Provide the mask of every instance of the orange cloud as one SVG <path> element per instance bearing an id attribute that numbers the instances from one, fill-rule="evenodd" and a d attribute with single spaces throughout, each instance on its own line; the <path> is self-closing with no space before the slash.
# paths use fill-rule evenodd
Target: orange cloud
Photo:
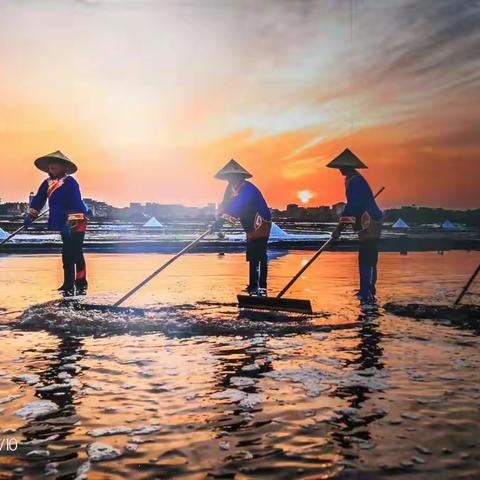
<path id="1" fill-rule="evenodd" d="M 122 2 L 39 2 L 0 2 L 0 55 L 3 61 L 0 82 L 0 197 L 4 200 L 26 200 L 29 191 L 37 187 L 44 175 L 32 167 L 35 157 L 60 148 L 80 165 L 78 176 L 84 195 L 122 206 L 132 201 L 201 205 L 220 199 L 224 185 L 212 176 L 232 156 L 251 171 L 271 206 L 283 208 L 287 203 L 298 202 L 298 191 L 310 191 L 315 195 L 309 204 L 331 204 L 344 198 L 343 179 L 334 171 L 324 168 L 327 162 L 348 146 L 371 167 L 364 173 L 375 189 L 385 185 L 382 206 L 417 203 L 450 207 L 478 207 L 479 176 L 478 169 L 480 111 L 472 106 L 479 103 L 478 56 L 473 55 L 477 29 L 467 1 L 454 12 L 437 0 L 391 2 L 379 9 L 366 5 L 355 12 L 354 24 L 350 25 L 349 3 L 313 2 L 303 6 L 281 2 L 269 2 L 269 8 L 252 10 L 239 4 L 142 2 L 128 6 Z"/>

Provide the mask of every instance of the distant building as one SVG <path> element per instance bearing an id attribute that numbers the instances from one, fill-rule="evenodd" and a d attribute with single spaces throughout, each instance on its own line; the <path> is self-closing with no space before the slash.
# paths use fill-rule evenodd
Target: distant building
<path id="1" fill-rule="evenodd" d="M 278 209 L 272 208 L 271 210 L 272 218 L 274 219 L 285 218 L 285 212 L 282 211 Z"/>
<path id="2" fill-rule="evenodd" d="M 0 204 L 0 216 L 11 219 L 13 217 L 19 217 L 23 215 L 26 211 L 29 205 L 28 203 L 24 202 L 9 202 Z"/>
<path id="3" fill-rule="evenodd" d="M 338 220 L 339 218 L 342 214 L 345 208 L 346 204 L 345 202 L 340 202 L 333 204 L 331 207 L 332 216 L 333 216 L 335 220 Z"/>
<path id="4" fill-rule="evenodd" d="M 89 212 L 89 216 L 100 219 L 104 219 L 108 218 L 109 214 L 110 207 L 107 203 L 98 201 L 88 198 L 84 198 L 83 200 Z"/>
<path id="5" fill-rule="evenodd" d="M 319 206 L 317 207 L 310 207 L 306 209 L 306 218 L 316 221 L 325 222 L 331 221 L 332 217 L 330 208 L 327 206 Z"/>
<path id="6" fill-rule="evenodd" d="M 216 205 L 213 203 L 209 203 L 204 207 L 199 209 L 199 214 L 202 219 L 214 219 L 215 217 L 216 209 Z"/>
<path id="7" fill-rule="evenodd" d="M 300 208 L 298 204 L 288 204 L 286 208 L 287 215 L 296 214 L 299 210 Z"/>
<path id="8" fill-rule="evenodd" d="M 303 213 L 304 209 L 300 207 L 296 204 L 289 204 L 287 205 L 286 214 L 287 218 L 294 220 L 299 220 L 303 215 Z"/>
<path id="9" fill-rule="evenodd" d="M 143 213 L 144 209 L 144 208 L 141 203 L 135 202 L 131 202 L 129 206 L 129 211 L 134 215 Z"/>

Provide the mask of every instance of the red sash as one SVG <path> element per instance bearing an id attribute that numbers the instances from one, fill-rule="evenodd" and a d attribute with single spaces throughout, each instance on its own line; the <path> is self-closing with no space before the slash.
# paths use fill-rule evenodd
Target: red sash
<path id="1" fill-rule="evenodd" d="M 50 199 L 50 197 L 53 193 L 55 191 L 63 185 L 64 181 L 67 177 L 68 176 L 64 176 L 64 177 L 57 179 L 48 179 L 48 184 L 47 195 Z"/>

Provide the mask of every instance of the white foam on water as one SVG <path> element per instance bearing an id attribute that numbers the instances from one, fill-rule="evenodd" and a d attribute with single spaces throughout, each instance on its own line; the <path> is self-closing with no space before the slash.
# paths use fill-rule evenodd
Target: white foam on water
<path id="1" fill-rule="evenodd" d="M 11 377 L 11 381 L 16 381 L 28 384 L 29 385 L 34 385 L 40 381 L 40 376 L 36 374 L 19 374 Z"/>
<path id="2" fill-rule="evenodd" d="M 53 402 L 48 400 L 40 400 L 38 401 L 30 402 L 14 412 L 14 414 L 25 419 L 35 419 L 39 417 L 53 413 L 59 410 L 59 406 Z"/>
<path id="3" fill-rule="evenodd" d="M 163 332 L 172 334 L 231 335 L 239 334 L 302 333 L 317 329 L 333 328 L 322 323 L 315 324 L 315 320 L 324 319 L 326 315 L 308 316 L 278 312 L 263 312 L 239 311 L 234 304 L 206 304 L 164 305 L 147 309 L 140 315 L 134 311 L 109 312 L 108 310 L 82 310 L 74 308 L 76 304 L 64 305 L 59 300 L 29 307 L 18 319 L 16 326 L 24 330 L 43 330 L 59 333 L 82 335 L 113 335 L 123 333 L 134 333 Z M 61 370 L 78 370 L 74 363 L 62 365 Z M 258 364 L 244 367 L 258 369 Z M 259 345 L 263 341 L 260 336 Z"/>
<path id="4" fill-rule="evenodd" d="M 253 393 L 247 393 L 243 391 L 237 389 L 231 388 L 227 388 L 226 390 L 212 394 L 210 398 L 217 399 L 223 399 L 228 400 L 233 403 L 237 403 L 241 406 L 245 408 L 251 408 L 262 402 L 263 397 L 259 394 Z"/>
<path id="5" fill-rule="evenodd" d="M 24 396 L 23 394 L 18 394 L 16 395 L 12 395 L 2 398 L 0 398 L 0 405 L 3 404 L 9 403 Z"/>
<path id="6" fill-rule="evenodd" d="M 94 429 L 94 430 L 88 432 L 87 431 L 88 435 L 95 437 L 106 436 L 122 434 L 127 434 L 131 432 L 132 430 L 131 428 L 124 426 L 118 426 L 116 427 L 110 427 Z"/>
<path id="7" fill-rule="evenodd" d="M 89 457 L 92 462 L 96 462 L 114 459 L 121 456 L 121 452 L 118 450 L 108 445 L 99 442 L 95 442 L 87 446 L 87 453 Z"/>

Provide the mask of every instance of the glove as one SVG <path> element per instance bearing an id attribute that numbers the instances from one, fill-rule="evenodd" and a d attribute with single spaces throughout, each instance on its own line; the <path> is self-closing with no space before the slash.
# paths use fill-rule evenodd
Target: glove
<path id="1" fill-rule="evenodd" d="M 71 226 L 67 225 L 66 225 L 60 230 L 61 234 L 61 235 L 69 237 L 71 236 L 71 232 L 72 232 Z"/>
<path id="2" fill-rule="evenodd" d="M 220 218 L 219 217 L 212 225 L 212 227 L 211 227 L 214 232 L 219 232 L 222 228 L 225 221 L 224 219 Z"/>
<path id="3" fill-rule="evenodd" d="M 23 219 L 23 223 L 26 228 L 30 227 L 32 224 L 34 219 L 29 215 L 27 214 L 25 214 Z"/>

